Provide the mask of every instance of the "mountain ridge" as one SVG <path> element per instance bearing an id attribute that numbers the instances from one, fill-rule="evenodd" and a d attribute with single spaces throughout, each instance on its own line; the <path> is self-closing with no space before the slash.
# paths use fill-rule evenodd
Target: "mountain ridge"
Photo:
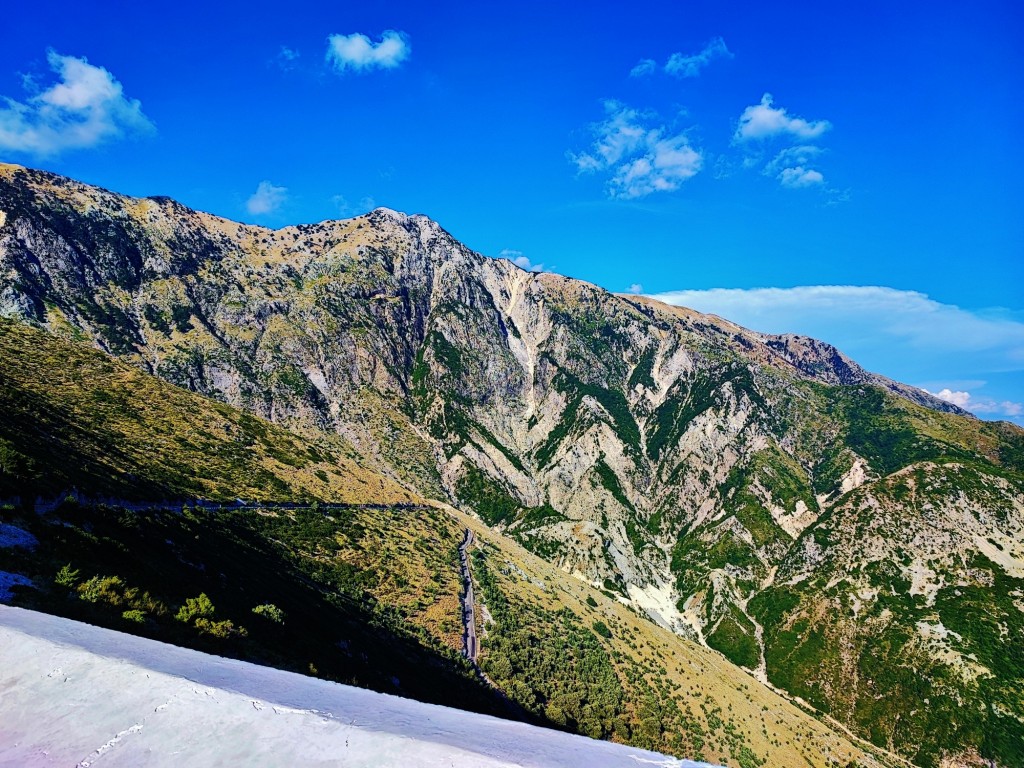
<path id="1" fill-rule="evenodd" d="M 119 196 L 55 177 L 8 169 L 0 174 L 0 311 L 96 345 L 170 381 L 285 425 L 337 432 L 356 448 L 362 462 L 422 495 L 453 502 L 556 564 L 793 693 L 814 675 L 810 662 L 859 653 L 859 664 L 838 665 L 810 698 L 877 743 L 928 764 L 975 749 L 1020 750 L 1024 703 L 1001 686 L 1021 672 L 995 667 L 968 681 L 957 670 L 992 643 L 1014 654 L 1015 607 L 979 636 L 961 633 L 936 645 L 931 627 L 957 624 L 956 610 L 940 600 L 937 620 L 889 560 L 934 573 L 950 589 L 973 589 L 982 570 L 989 583 L 1005 585 L 990 599 L 1012 608 L 1023 551 L 1015 542 L 1021 516 L 1024 431 L 1006 423 L 982 422 L 924 392 L 864 371 L 832 346 L 799 336 L 759 334 L 719 319 L 547 273 L 532 273 L 470 251 L 428 218 L 380 210 L 353 219 L 269 230 Z M 829 526 L 855 493 L 870 495 L 875 516 L 912 519 L 928 503 L 943 526 L 959 514 L 958 493 L 980 514 L 976 540 L 956 539 L 959 551 L 937 563 L 934 550 L 895 527 L 889 548 L 831 535 Z M 899 676 L 902 648 L 937 665 L 928 679 L 934 693 L 966 701 L 941 733 L 925 711 L 913 710 L 909 731 L 868 704 L 880 689 L 890 713 L 921 693 Z M 852 627 L 845 639 L 819 630 L 822 612 L 853 600 L 898 618 L 899 649 L 881 623 Z M 806 562 L 796 590 L 774 583 L 774 573 L 799 556 Z M 924 473 L 929 494 L 899 490 L 903 471 Z M 844 683 L 856 676 L 882 688 L 858 690 L 850 707 Z M 780 654 L 780 638 L 802 654 Z M 987 543 L 1006 542 L 1001 557 Z M 844 557 L 824 558 L 833 545 Z"/>

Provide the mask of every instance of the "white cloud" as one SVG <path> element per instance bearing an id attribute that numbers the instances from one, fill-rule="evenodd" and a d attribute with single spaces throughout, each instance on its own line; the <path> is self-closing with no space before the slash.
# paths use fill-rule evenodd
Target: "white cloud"
<path id="1" fill-rule="evenodd" d="M 717 58 L 732 58 L 733 54 L 728 49 L 722 37 L 715 37 L 699 53 L 688 55 L 677 53 L 672 54 L 665 65 L 665 71 L 670 74 L 681 78 L 696 77 L 700 74 L 700 70 L 707 66 L 710 62 Z"/>
<path id="2" fill-rule="evenodd" d="M 807 333 L 806 327 L 849 329 L 843 336 L 858 338 L 866 331 L 890 340 L 900 340 L 916 348 L 944 349 L 953 352 L 978 352 L 992 350 L 1005 357 L 1009 370 L 1024 370 L 1024 322 L 968 310 L 935 301 L 923 293 L 878 286 L 823 285 L 787 288 L 719 289 L 672 291 L 653 295 L 658 300 L 717 314 L 745 326 L 766 332 L 778 333 L 785 332 Z"/>
<path id="3" fill-rule="evenodd" d="M 989 398 L 978 398 L 966 391 L 954 391 L 948 388 L 944 388 L 936 392 L 929 393 L 943 400 L 952 403 L 973 413 L 981 415 L 1000 415 L 1010 417 L 1018 417 L 1024 414 L 1024 404 L 1007 400 L 1000 401 Z"/>
<path id="4" fill-rule="evenodd" d="M 801 145 L 783 149 L 769 162 L 765 165 L 764 174 L 776 177 L 782 185 L 791 188 L 819 186 L 824 184 L 824 175 L 819 171 L 811 168 L 807 165 L 824 152 L 820 147 L 809 145 Z"/>
<path id="5" fill-rule="evenodd" d="M 626 292 L 630 294 L 643 294 L 643 288 L 642 284 L 638 283 L 634 283 L 629 286 Z"/>
<path id="6" fill-rule="evenodd" d="M 642 59 L 631 69 L 630 74 L 631 77 L 639 77 L 651 74 L 655 71 L 657 65 L 653 59 Z"/>
<path id="7" fill-rule="evenodd" d="M 779 180 L 783 186 L 791 188 L 800 188 L 820 185 L 824 183 L 824 177 L 819 171 L 811 169 L 806 169 L 800 166 L 783 169 L 778 175 Z"/>
<path id="8" fill-rule="evenodd" d="M 514 264 L 524 270 L 531 272 L 546 272 L 544 264 L 533 264 L 529 258 L 524 255 L 521 251 L 513 249 L 504 249 L 499 252 L 498 257 L 509 260 Z"/>
<path id="9" fill-rule="evenodd" d="M 608 118 L 592 128 L 597 138 L 589 152 L 569 156 L 581 172 L 609 172 L 608 193 L 613 198 L 634 199 L 656 192 L 674 191 L 700 171 L 703 159 L 700 153 L 691 147 L 685 133 L 669 135 L 665 126 L 650 127 L 644 124 L 648 117 L 615 101 L 606 101 L 605 108 Z"/>
<path id="10" fill-rule="evenodd" d="M 811 336 L 834 344 L 865 367 L 904 382 L 933 382 L 928 388 L 937 393 L 948 387 L 950 397 L 963 397 L 956 392 L 965 391 L 973 398 L 968 408 L 983 413 L 985 408 L 998 408 L 998 412 L 1010 416 L 1024 396 L 1024 323 L 997 310 L 973 311 L 935 301 L 923 293 L 876 286 L 825 286 L 785 288 L 724 289 L 672 291 L 654 295 L 655 299 L 718 315 L 749 328 L 768 333 L 796 333 Z M 972 385 L 979 389 L 987 381 L 986 391 L 975 392 Z M 944 382 L 960 381 L 958 388 Z"/>
<path id="11" fill-rule="evenodd" d="M 255 192 L 247 199 L 246 208 L 249 214 L 255 216 L 260 216 L 275 213 L 287 200 L 287 188 L 273 185 L 270 181 L 264 180 L 259 183 Z"/>
<path id="12" fill-rule="evenodd" d="M 108 70 L 88 63 L 87 59 L 61 55 L 51 49 L 47 56 L 50 67 L 59 76 L 59 81 L 23 102 L 0 96 L 5 106 L 0 107 L 0 148 L 42 156 L 54 155 L 66 150 L 89 148 L 108 140 L 134 133 L 139 134 L 155 130 L 152 122 L 144 115 L 139 100 L 125 98 L 122 85 Z M 34 83 L 27 77 L 24 84 L 30 88 Z"/>
<path id="13" fill-rule="evenodd" d="M 747 107 L 742 113 L 734 137 L 738 141 L 760 140 L 780 136 L 790 136 L 802 140 L 815 139 L 827 131 L 832 126 L 827 120 L 819 120 L 812 122 L 796 117 L 790 117 L 784 108 L 774 108 L 772 94 L 764 93 L 760 104 Z"/>
<path id="14" fill-rule="evenodd" d="M 963 391 L 953 391 L 948 388 L 944 388 L 938 392 L 931 393 L 940 399 L 966 409 L 971 401 L 971 396 L 969 392 Z"/>
<path id="15" fill-rule="evenodd" d="M 765 94 L 760 105 L 747 107 L 740 119 L 739 124 L 734 135 L 734 142 L 744 144 L 748 153 L 743 161 L 745 167 L 759 166 L 764 160 L 761 144 L 763 140 L 779 138 L 790 141 L 796 140 L 805 141 L 816 139 L 831 126 L 827 121 L 822 120 L 811 123 L 805 120 L 788 116 L 784 108 L 773 108 L 771 94 Z M 794 189 L 815 187 L 827 191 L 823 173 L 811 165 L 825 150 L 818 146 L 803 143 L 783 148 L 772 159 L 763 165 L 763 174 L 777 179 L 783 187 Z"/>
<path id="16" fill-rule="evenodd" d="M 375 69 L 394 69 L 409 57 L 411 50 L 406 33 L 388 30 L 383 33 L 379 42 L 374 43 L 365 34 L 357 33 L 349 35 L 330 35 L 328 41 L 327 59 L 340 73 L 350 69 L 357 72 Z"/>
<path id="17" fill-rule="evenodd" d="M 782 149 L 775 156 L 765 167 L 765 174 L 770 175 L 777 175 L 782 169 L 799 165 L 806 165 L 812 162 L 826 151 L 820 147 L 812 145 L 798 145 Z"/>

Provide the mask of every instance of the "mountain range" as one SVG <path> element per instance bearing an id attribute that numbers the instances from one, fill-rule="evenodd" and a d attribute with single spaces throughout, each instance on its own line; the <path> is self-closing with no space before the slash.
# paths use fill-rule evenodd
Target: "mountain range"
<path id="1" fill-rule="evenodd" d="M 1024 755 L 1024 430 L 1007 423 L 981 421 L 924 391 L 866 371 L 831 345 L 802 336 L 758 334 L 716 317 L 517 266 L 470 251 L 427 217 L 379 209 L 358 218 L 270 230 L 193 211 L 165 197 L 131 198 L 40 171 L 0 164 L 0 314 L 15 321 L 0 325 L 5 421 L 0 427 L 0 496 L 52 496 L 70 486 L 118 498 L 374 503 L 457 509 L 481 521 L 480 535 L 505 556 L 488 596 L 500 603 L 529 561 L 572 591 L 588 584 L 603 610 L 659 625 L 657 651 L 639 665 L 663 665 L 670 637 L 694 653 L 719 652 L 767 696 L 770 686 L 864 744 L 846 748 L 843 759 L 909 761 L 922 766 L 1021 765 Z M 588 732 L 557 698 L 516 693 L 515 655 L 498 630 L 482 644 L 481 667 L 511 700 L 563 727 Z M 772 741 L 687 757 L 769 759 Z M 679 751 L 700 747 L 659 734 L 637 745 Z M 592 734 L 628 741 L 643 729 L 608 727 Z M 818 752 L 809 763 L 837 760 L 839 752 Z M 506 613 L 506 621 L 521 625 L 525 611 Z M 567 605 L 546 607 L 547 622 Z M 494 571 L 481 558 L 479 579 Z"/>

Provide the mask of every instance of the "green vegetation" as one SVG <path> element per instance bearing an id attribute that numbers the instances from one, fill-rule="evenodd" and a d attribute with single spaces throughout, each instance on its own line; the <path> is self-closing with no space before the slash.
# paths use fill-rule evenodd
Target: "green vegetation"
<path id="1" fill-rule="evenodd" d="M 230 406 L 184 391 L 85 346 L 64 341 L 34 329 L 0 319 L 0 464 L 0 497 L 52 497 L 73 487 L 84 493 L 133 500 L 200 498 L 225 501 L 234 499 L 362 501 L 372 486 L 378 500 L 408 500 L 410 495 L 353 463 L 342 440 L 324 435 L 310 441 Z"/>
<path id="2" fill-rule="evenodd" d="M 613 471 L 602 458 L 598 460 L 595 469 L 601 484 L 613 497 L 622 506 L 636 515 L 636 510 L 623 491 L 617 477 Z"/>
<path id="3" fill-rule="evenodd" d="M 739 568 L 749 568 L 753 566 L 760 566 L 760 562 L 747 543 L 729 528 L 717 528 L 712 524 L 689 536 L 680 538 L 673 548 L 670 564 L 671 569 L 677 578 L 677 587 L 682 595 L 689 595 L 697 591 L 710 571 L 724 568 L 729 565 Z"/>
<path id="4" fill-rule="evenodd" d="M 708 696 L 680 688 L 668 675 L 666 656 L 654 663 L 634 653 L 648 644 L 634 627 L 607 614 L 586 620 L 569 608 L 516 589 L 499 551 L 489 546 L 472 551 L 472 570 L 494 622 L 487 625 L 482 652 L 482 667 L 521 706 L 557 724 L 594 737 L 608 738 L 694 759 L 715 755 L 715 761 L 726 755 L 740 764 L 756 768 L 766 762 L 753 751 L 741 726 Z M 591 598 L 584 602 L 593 608 L 599 604 Z"/>
<path id="5" fill-rule="evenodd" d="M 255 606 L 252 610 L 253 613 L 277 624 L 284 624 L 285 613 L 279 608 L 273 604 L 262 604 Z"/>
<path id="6" fill-rule="evenodd" d="M 825 387 L 818 385 L 826 400 L 825 408 L 839 416 L 845 427 L 845 445 L 867 460 L 876 471 L 886 475 L 916 462 L 928 460 L 971 460 L 977 456 L 948 441 L 929 436 L 915 420 L 912 406 L 874 386 L 848 387 Z"/>
<path id="7" fill-rule="evenodd" d="M 492 479 L 474 465 L 466 463 L 464 475 L 456 483 L 456 494 L 461 502 L 471 507 L 490 526 L 512 523 L 524 512 L 524 508 L 520 502 L 505 491 Z"/>
<path id="8" fill-rule="evenodd" d="M 652 346 L 645 350 L 633 371 L 627 383 L 628 388 L 632 390 L 641 385 L 653 392 L 656 388 L 656 384 L 653 378 L 653 369 L 656 351 L 656 347 Z"/>
<path id="9" fill-rule="evenodd" d="M 728 614 L 721 619 L 714 631 L 707 636 L 707 641 L 709 646 L 718 650 L 735 663 L 750 669 L 756 669 L 760 660 L 759 649 L 754 633 L 754 627 L 747 616 L 734 604 L 730 609 Z"/>
<path id="10" fill-rule="evenodd" d="M 535 456 L 540 467 L 546 466 L 561 443 L 578 423 L 580 410 L 584 397 L 592 397 L 608 414 L 616 434 L 637 461 L 642 454 L 639 428 L 623 393 L 619 390 L 590 384 L 563 370 L 559 370 L 552 384 L 556 389 L 566 395 L 568 402 L 559 423 L 551 432 L 546 440 L 536 451 Z"/>
<path id="11" fill-rule="evenodd" d="M 621 711 L 622 690 L 606 652 L 592 633 L 569 610 L 547 611 L 534 604 L 517 600 L 500 589 L 484 553 L 478 549 L 473 551 L 472 569 L 494 622 L 488 629 L 484 644 L 483 669 L 514 701 L 525 709 L 563 727 L 596 738 L 607 738 L 616 734 L 616 716 Z"/>
<path id="12" fill-rule="evenodd" d="M 827 560 L 814 577 L 794 585 L 778 584 L 750 599 L 748 608 L 764 627 L 765 657 L 770 681 L 858 729 L 877 745 L 902 752 L 916 764 L 932 768 L 952 751 L 977 749 L 983 757 L 1010 766 L 1024 759 L 1024 696 L 1024 619 L 1019 602 L 1024 592 L 1024 580 L 1013 578 L 980 554 L 961 560 L 962 555 L 951 552 L 928 564 L 942 577 L 932 604 L 911 592 L 912 584 L 897 558 L 873 559 L 844 579 L 836 579 L 834 567 Z M 949 466 L 928 473 L 921 467 L 874 485 L 874 494 L 889 494 L 912 524 L 917 510 L 938 503 L 955 489 L 976 504 L 994 505 L 984 497 L 994 490 L 975 469 Z M 863 492 L 852 493 L 842 516 L 829 516 L 803 536 L 836 541 L 841 549 L 843 538 L 884 534 L 886 525 L 907 525 L 907 521 L 878 519 L 872 507 L 859 501 Z"/>

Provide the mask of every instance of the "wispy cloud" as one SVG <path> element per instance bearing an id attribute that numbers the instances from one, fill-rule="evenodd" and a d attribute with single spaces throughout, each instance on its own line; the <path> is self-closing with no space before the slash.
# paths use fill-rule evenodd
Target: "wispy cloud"
<path id="1" fill-rule="evenodd" d="M 666 63 L 664 68 L 667 73 L 682 78 L 697 77 L 701 70 L 717 58 L 732 58 L 733 54 L 728 49 L 722 37 L 715 37 L 698 53 L 686 55 L 679 53 L 672 54 Z"/>
<path id="2" fill-rule="evenodd" d="M 805 168 L 801 166 L 783 168 L 778 175 L 781 184 L 786 187 L 793 188 L 798 188 L 818 186 L 824 184 L 824 178 L 822 173 L 816 170 Z"/>
<path id="3" fill-rule="evenodd" d="M 382 35 L 380 41 L 375 43 L 366 35 L 359 33 L 347 35 L 331 35 L 328 39 L 327 61 L 339 72 L 353 71 L 362 72 L 374 69 L 394 69 L 407 59 L 411 52 L 408 36 L 402 32 L 387 29 Z"/>
<path id="4" fill-rule="evenodd" d="M 1024 322 L 994 310 L 974 311 L 936 301 L 923 293 L 878 286 L 845 286 L 827 285 L 780 288 L 687 290 L 655 294 L 653 298 L 725 317 L 748 328 L 771 333 L 799 333 L 831 342 L 868 368 L 912 384 L 925 385 L 938 394 L 948 388 L 948 399 L 970 397 L 968 410 L 1014 416 L 1014 404 L 1024 397 Z M 1014 388 L 995 394 L 974 391 L 992 379 L 1020 381 Z M 940 383 L 969 381 L 976 388 Z"/>
<path id="5" fill-rule="evenodd" d="M 701 71 L 713 61 L 719 58 L 733 58 L 733 54 L 729 51 L 722 37 L 715 37 L 707 43 L 700 52 L 693 54 L 673 53 L 666 62 L 663 68 L 667 74 L 681 78 L 699 77 Z M 656 60 L 647 58 L 640 60 L 630 71 L 631 77 L 641 77 L 653 74 L 657 69 Z"/>
<path id="6" fill-rule="evenodd" d="M 765 166 L 764 171 L 766 175 L 775 176 L 786 168 L 801 165 L 806 165 L 813 162 L 826 152 L 823 148 L 813 145 L 798 145 L 781 149 Z"/>
<path id="7" fill-rule="evenodd" d="M 293 70 L 298 66 L 301 55 L 298 50 L 282 45 L 271 63 L 275 65 L 284 71 L 289 71 Z"/>
<path id="8" fill-rule="evenodd" d="M 264 180 L 259 183 L 256 190 L 248 199 L 246 203 L 246 209 L 251 216 L 263 216 L 277 212 L 287 200 L 288 194 L 287 188 L 273 185 L 270 181 Z"/>
<path id="9" fill-rule="evenodd" d="M 647 124 L 651 118 L 615 101 L 605 101 L 606 119 L 591 127 L 596 138 L 589 152 L 568 155 L 582 173 L 611 173 L 606 189 L 612 198 L 634 199 L 658 192 L 674 191 L 700 171 L 703 160 L 702 155 L 691 146 L 685 133 L 671 134 L 665 126 L 654 126 Z"/>
<path id="10" fill-rule="evenodd" d="M 345 217 L 349 217 L 361 214 L 373 210 L 376 206 L 376 200 L 371 196 L 363 196 L 356 203 L 349 202 L 345 196 L 339 194 L 331 197 L 331 202 L 335 207 L 339 215 Z"/>
<path id="11" fill-rule="evenodd" d="M 498 257 L 509 260 L 514 264 L 524 270 L 531 272 L 542 272 L 547 271 L 544 264 L 533 264 L 529 258 L 521 251 L 513 249 L 504 249 L 499 252 Z"/>
<path id="12" fill-rule="evenodd" d="M 109 140 L 133 134 L 142 134 L 154 131 L 153 123 L 143 114 L 140 100 L 126 98 L 121 83 L 106 69 L 88 63 L 87 59 L 61 55 L 51 49 L 47 56 L 50 67 L 58 76 L 58 81 L 22 102 L 0 96 L 0 149 L 22 152 L 41 157 L 54 155 L 67 150 L 90 148 Z M 26 88 L 33 88 L 33 80 L 26 78 Z"/>
<path id="13" fill-rule="evenodd" d="M 654 73 L 657 68 L 656 60 L 650 59 L 642 59 L 631 69 L 630 74 L 631 77 L 642 77 Z"/>
<path id="14" fill-rule="evenodd" d="M 789 136 L 801 140 L 816 139 L 830 129 L 831 125 L 827 120 L 808 121 L 802 118 L 790 116 L 784 108 L 774 106 L 772 94 L 765 93 L 759 104 L 746 107 L 740 117 L 734 137 L 737 141 L 761 140 L 781 136 Z"/>

